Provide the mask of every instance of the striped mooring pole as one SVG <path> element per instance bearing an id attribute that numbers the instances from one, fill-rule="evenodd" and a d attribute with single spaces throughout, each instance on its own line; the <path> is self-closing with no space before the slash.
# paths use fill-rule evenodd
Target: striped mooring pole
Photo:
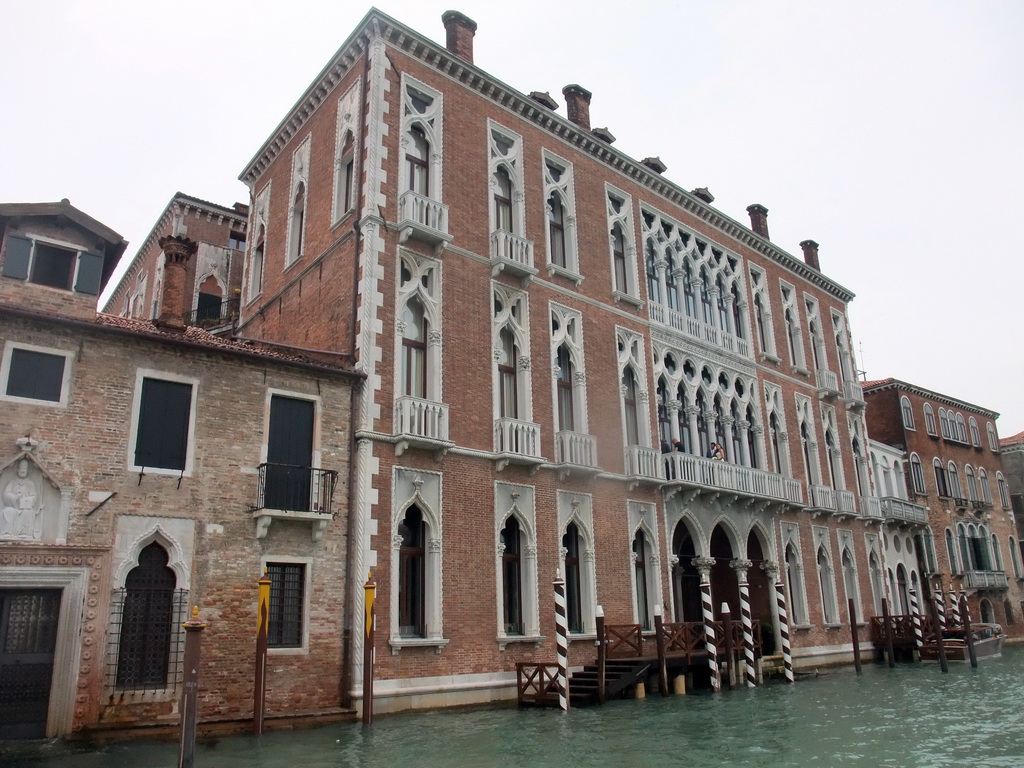
<path id="1" fill-rule="evenodd" d="M 702 617 L 704 626 L 705 646 L 711 678 L 711 689 L 716 692 L 721 690 L 721 673 L 718 662 L 717 648 L 714 625 L 714 617 L 710 579 L 711 568 L 714 564 L 714 558 L 694 558 L 693 562 L 700 575 L 700 586 L 702 606 Z"/>
<path id="2" fill-rule="evenodd" d="M 939 629 L 940 631 L 946 629 L 945 598 L 940 585 L 937 589 L 933 590 L 932 595 L 933 603 L 935 607 L 938 619 Z"/>
<path id="3" fill-rule="evenodd" d="M 922 620 L 917 592 L 916 588 L 911 587 L 909 591 L 912 624 L 915 638 L 915 646 L 919 653 L 923 643 L 923 635 Z"/>
<path id="4" fill-rule="evenodd" d="M 776 599 L 780 630 L 785 679 L 791 683 L 795 681 L 793 666 L 786 602 L 784 586 L 780 579 L 775 584 Z"/>
<path id="5" fill-rule="evenodd" d="M 959 599 L 962 601 L 962 608 L 961 612 L 963 621 L 965 624 L 973 621 L 970 612 L 970 608 L 966 591 L 961 591 Z"/>
<path id="6" fill-rule="evenodd" d="M 962 618 L 960 614 L 959 599 L 954 589 L 950 589 L 949 593 L 950 601 L 951 620 L 953 625 L 958 627 L 962 626 Z"/>
<path id="7" fill-rule="evenodd" d="M 743 636 L 743 649 L 746 686 L 750 688 L 756 687 L 757 683 L 754 656 L 754 648 L 752 622 L 749 593 L 749 586 L 747 578 L 747 572 L 752 563 L 744 560 L 736 560 L 731 564 L 737 574 L 739 593 L 741 620 Z"/>
<path id="8" fill-rule="evenodd" d="M 553 582 L 555 603 L 556 645 L 557 664 L 558 670 L 559 706 L 564 712 L 570 708 L 568 681 L 568 643 L 567 616 L 565 592 L 565 582 L 561 575 L 560 570 L 556 570 L 556 576 Z"/>

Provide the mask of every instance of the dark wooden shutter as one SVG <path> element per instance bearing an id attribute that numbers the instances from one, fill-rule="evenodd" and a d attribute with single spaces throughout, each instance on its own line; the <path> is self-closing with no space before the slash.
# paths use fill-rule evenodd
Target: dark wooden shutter
<path id="1" fill-rule="evenodd" d="M 137 466 L 181 470 L 185 468 L 192 389 L 190 384 L 148 378 L 143 380 L 135 453 Z"/>
<path id="2" fill-rule="evenodd" d="M 25 280 L 28 279 L 29 263 L 32 241 L 21 237 L 8 236 L 3 271 L 4 276 Z"/>
<path id="3" fill-rule="evenodd" d="M 103 262 L 103 257 L 92 253 L 83 252 L 79 254 L 78 271 L 74 291 L 91 295 L 98 295 L 100 291 Z"/>
<path id="4" fill-rule="evenodd" d="M 42 353 L 24 349 L 14 348 L 12 352 L 6 394 L 10 396 L 57 402 L 61 400 L 64 373 L 66 357 Z"/>
<path id="5" fill-rule="evenodd" d="M 264 501 L 267 508 L 300 511 L 309 511 L 311 496 L 313 425 L 315 406 L 312 401 L 274 395 L 271 399 L 271 405 L 267 457 L 267 469 Z"/>

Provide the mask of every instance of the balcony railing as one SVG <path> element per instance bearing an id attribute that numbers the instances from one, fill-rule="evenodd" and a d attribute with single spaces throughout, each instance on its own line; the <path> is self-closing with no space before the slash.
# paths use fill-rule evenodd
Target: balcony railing
<path id="1" fill-rule="evenodd" d="M 816 374 L 819 394 L 824 397 L 833 397 L 840 395 L 839 381 L 837 375 L 832 371 L 825 369 L 817 369 Z"/>
<path id="2" fill-rule="evenodd" d="M 891 521 L 901 521 L 913 523 L 927 523 L 927 507 L 902 499 L 894 497 L 886 497 L 879 500 L 884 518 Z"/>
<path id="3" fill-rule="evenodd" d="M 666 483 L 689 487 L 731 491 L 743 495 L 802 504 L 802 495 L 799 482 L 775 473 L 718 460 L 709 459 L 682 452 L 672 452 L 661 455 Z"/>
<path id="4" fill-rule="evenodd" d="M 835 511 L 837 506 L 835 490 L 828 486 L 812 485 L 809 487 L 810 497 L 810 508 L 824 510 Z"/>
<path id="5" fill-rule="evenodd" d="M 414 397 L 406 396 L 397 399 L 395 403 L 394 432 L 400 438 L 396 451 L 397 455 L 401 455 L 408 446 L 432 449 L 446 448 L 450 446 L 449 435 L 449 408 L 447 404 Z"/>
<path id="6" fill-rule="evenodd" d="M 555 462 L 559 464 L 565 464 L 591 468 L 597 468 L 596 451 L 596 440 L 592 435 L 564 430 L 556 433 L 555 438 Z"/>
<path id="7" fill-rule="evenodd" d="M 842 514 L 852 515 L 856 515 L 856 506 L 855 495 L 853 492 L 845 490 L 836 490 L 837 511 Z"/>
<path id="8" fill-rule="evenodd" d="M 880 500 L 875 497 L 868 497 L 860 496 L 860 509 L 862 518 L 869 520 L 882 520 L 884 516 L 882 512 Z"/>
<path id="9" fill-rule="evenodd" d="M 495 452 L 499 454 L 540 459 L 540 425 L 509 418 L 502 418 L 495 421 L 494 446 Z"/>
<path id="10" fill-rule="evenodd" d="M 654 449 L 636 445 L 626 446 L 625 455 L 625 474 L 637 479 L 662 480 L 664 476 L 663 469 L 660 463 L 660 453 Z"/>
<path id="11" fill-rule="evenodd" d="M 954 505 L 959 508 L 969 508 L 970 504 L 967 498 L 959 496 L 953 497 Z"/>
<path id="12" fill-rule="evenodd" d="M 980 510 L 984 509 L 986 505 L 984 501 L 980 500 L 971 500 L 970 503 L 972 509 L 976 510 Z"/>
<path id="13" fill-rule="evenodd" d="M 503 230 L 498 230 L 491 233 L 491 254 L 492 274 L 496 276 L 499 272 L 504 271 L 515 276 L 528 279 L 537 273 L 534 265 L 533 242 Z"/>
<path id="14" fill-rule="evenodd" d="M 239 299 L 235 298 L 221 301 L 218 307 L 210 306 L 199 308 L 185 315 L 183 319 L 186 325 L 195 327 L 208 328 L 233 323 L 239 317 Z"/>
<path id="15" fill-rule="evenodd" d="M 724 348 L 739 355 L 746 357 L 750 357 L 750 346 L 748 341 L 718 328 L 691 317 L 685 313 L 654 302 L 648 302 L 648 308 L 649 318 L 653 321 L 666 325 L 690 338 L 718 347 Z"/>
<path id="16" fill-rule="evenodd" d="M 319 514 L 330 515 L 332 496 L 337 477 L 336 471 L 310 467 L 269 463 L 265 463 L 258 466 L 259 476 L 256 502 L 252 509 L 303 512 L 313 512 Z"/>
<path id="17" fill-rule="evenodd" d="M 843 398 L 852 405 L 864 405 L 863 387 L 854 381 L 845 381 L 843 384 Z"/>
<path id="18" fill-rule="evenodd" d="M 432 245 L 447 242 L 452 239 L 448 229 L 448 206 L 440 202 L 419 194 L 410 190 L 403 193 L 400 198 L 400 219 L 399 224 L 402 240 L 412 237 Z"/>
<path id="19" fill-rule="evenodd" d="M 962 587 L 966 589 L 1008 589 L 1008 578 L 1005 572 L 999 571 L 990 571 L 968 570 L 963 573 Z"/>

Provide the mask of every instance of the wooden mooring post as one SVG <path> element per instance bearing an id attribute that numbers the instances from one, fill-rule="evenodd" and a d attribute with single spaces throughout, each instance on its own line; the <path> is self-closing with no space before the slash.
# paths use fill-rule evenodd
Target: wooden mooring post
<path id="1" fill-rule="evenodd" d="M 363 683 L 362 715 L 361 720 L 364 726 L 372 724 L 373 718 L 374 656 L 375 612 L 375 597 L 376 585 L 371 572 L 364 584 L 364 624 Z"/>
<path id="2" fill-rule="evenodd" d="M 975 649 L 969 609 L 965 595 L 961 595 L 961 614 L 963 622 L 964 636 L 967 648 L 971 666 L 973 668 L 978 668 L 978 663 Z"/>
<path id="3" fill-rule="evenodd" d="M 882 605 L 885 645 L 885 649 L 889 668 L 895 668 L 893 640 L 893 631 L 890 613 L 889 612 L 888 600 L 883 597 L 881 601 Z"/>
<path id="4" fill-rule="evenodd" d="M 606 701 L 606 645 L 605 620 L 603 606 L 597 605 L 595 613 L 596 621 L 597 643 L 597 690 L 598 702 L 603 705 Z"/>
<path id="5" fill-rule="evenodd" d="M 669 696 L 669 691 L 665 643 L 663 627 L 664 627 L 662 605 L 656 604 L 654 610 L 654 618 L 659 675 L 659 689 L 662 696 Z"/>
<path id="6" fill-rule="evenodd" d="M 183 691 L 180 703 L 181 727 L 178 768 L 193 768 L 194 762 L 198 707 L 199 670 L 201 658 L 201 635 L 207 624 L 198 618 L 198 606 L 193 606 L 191 618 L 183 624 L 185 632 Z"/>
<path id="7" fill-rule="evenodd" d="M 258 581 L 258 619 L 256 647 L 252 733 L 257 736 L 262 734 L 264 719 L 266 688 L 266 674 L 268 651 L 269 606 L 271 582 L 265 567 L 263 575 Z"/>
<path id="8" fill-rule="evenodd" d="M 731 616 L 730 608 L 727 602 L 723 602 L 720 609 L 723 627 L 726 662 L 728 665 L 728 687 L 731 691 L 736 685 L 736 669 Z"/>
<path id="9" fill-rule="evenodd" d="M 848 613 L 850 621 L 855 670 L 858 675 L 862 675 L 862 670 L 858 632 L 856 607 L 854 599 L 850 598 L 848 602 L 849 607 Z"/>

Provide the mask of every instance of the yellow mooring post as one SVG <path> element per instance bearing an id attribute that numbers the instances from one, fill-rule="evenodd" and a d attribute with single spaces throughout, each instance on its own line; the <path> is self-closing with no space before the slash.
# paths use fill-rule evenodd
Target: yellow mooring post
<path id="1" fill-rule="evenodd" d="M 364 585 L 364 615 L 365 619 L 364 630 L 363 679 L 363 698 L 362 721 L 363 725 L 368 725 L 372 723 L 373 715 L 373 691 L 374 639 L 375 617 L 374 609 L 376 585 L 370 571 L 367 581 Z"/>
<path id="2" fill-rule="evenodd" d="M 258 581 L 258 603 L 257 608 L 258 620 L 256 642 L 253 717 L 252 729 L 253 735 L 261 735 L 263 729 L 266 687 L 266 672 L 268 641 L 269 607 L 271 580 L 268 575 L 266 567 L 262 576 Z"/>

